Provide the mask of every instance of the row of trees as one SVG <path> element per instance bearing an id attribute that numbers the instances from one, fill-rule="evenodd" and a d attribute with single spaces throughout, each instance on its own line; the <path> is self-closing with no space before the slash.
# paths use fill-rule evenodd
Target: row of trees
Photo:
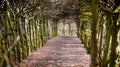
<path id="1" fill-rule="evenodd" d="M 91 1 L 88 0 L 84 1 L 79 1 L 79 3 L 83 3 L 84 6 L 78 5 L 82 7 L 79 10 L 79 14 L 77 20 L 76 18 L 76 22 L 78 31 L 77 33 L 79 38 L 80 37 L 82 39 L 88 52 L 89 54 L 90 52 L 91 58 L 91 67 L 98 67 L 96 66 L 103 67 L 118 67 L 119 63 L 118 65 L 118 55 L 119 57 L 118 48 L 119 43 L 120 45 L 120 40 L 118 36 L 120 28 L 120 15 L 119 17 L 120 11 L 120 1 L 118 0 L 89 0 Z"/>
<path id="2" fill-rule="evenodd" d="M 31 52 L 35 50 L 39 47 L 43 46 L 44 43 L 49 39 L 53 37 L 57 36 L 58 26 L 58 21 L 65 18 L 72 16 L 74 19 L 76 23 L 77 29 L 77 35 L 83 42 L 84 43 L 88 53 L 90 53 L 91 57 L 91 67 L 98 67 L 96 66 L 103 67 L 117 67 L 118 63 L 118 45 L 119 41 L 117 40 L 119 31 L 120 29 L 120 20 L 119 18 L 120 4 L 119 0 L 64 0 L 36 0 L 9 0 L 1 0 L 0 3 L 0 66 L 3 67 L 9 66 L 13 66 L 18 63 L 22 61 L 21 60 L 26 58 L 30 53 Z"/>
<path id="3" fill-rule="evenodd" d="M 21 62 L 21 60 L 25 59 L 31 52 L 36 50 L 38 48 L 44 45 L 45 42 L 49 39 L 56 36 L 57 34 L 57 26 L 56 19 L 53 18 L 52 20 L 48 14 L 48 6 L 52 4 L 47 0 L 28 0 L 0 0 L 0 67 L 14 67 L 17 63 Z"/>

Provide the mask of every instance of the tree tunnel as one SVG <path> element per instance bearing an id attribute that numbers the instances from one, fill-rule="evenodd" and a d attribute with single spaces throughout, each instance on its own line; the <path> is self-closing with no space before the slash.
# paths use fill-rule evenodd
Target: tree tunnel
<path id="1" fill-rule="evenodd" d="M 81 40 L 85 47 L 88 54 L 90 54 L 91 58 L 91 66 L 89 67 L 118 67 L 120 64 L 120 47 L 119 49 L 120 43 L 120 1 L 118 0 L 0 0 L 0 67 L 13 67 L 18 64 L 23 60 L 27 58 L 32 52 L 37 50 L 38 48 L 42 48 L 47 41 L 57 36 L 76 36 Z"/>

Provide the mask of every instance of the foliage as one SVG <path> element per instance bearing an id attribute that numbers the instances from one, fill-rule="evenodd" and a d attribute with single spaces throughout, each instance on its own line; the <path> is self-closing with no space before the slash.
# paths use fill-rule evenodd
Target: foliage
<path id="1" fill-rule="evenodd" d="M 76 23 L 77 31 L 77 36 L 81 39 L 85 46 L 87 50 L 87 51 L 91 56 L 91 61 L 96 63 L 96 66 L 103 67 L 117 67 L 118 61 L 118 44 L 120 44 L 120 41 L 117 41 L 120 28 L 120 15 L 119 17 L 120 11 L 120 0 L 4 0 L 0 0 L 0 67 L 13 66 L 14 66 L 22 60 L 26 58 L 30 53 L 31 52 L 44 45 L 45 42 L 49 39 L 53 37 L 57 36 L 58 26 L 60 20 L 68 18 L 69 19 L 73 18 Z M 94 52 L 90 53 L 90 51 Z"/>

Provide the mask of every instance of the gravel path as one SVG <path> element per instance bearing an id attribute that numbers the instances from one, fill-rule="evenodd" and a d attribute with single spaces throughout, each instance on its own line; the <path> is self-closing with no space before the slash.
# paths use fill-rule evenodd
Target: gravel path
<path id="1" fill-rule="evenodd" d="M 87 53 L 85 49 L 83 44 L 81 44 L 81 41 L 76 37 L 58 36 L 60 37 L 56 37 L 48 41 L 47 42 L 44 47 L 41 48 L 34 52 L 25 60 L 21 63 L 21 66 L 24 67 L 22 66 L 27 67 L 89 67 L 90 63 L 90 57 Z"/>

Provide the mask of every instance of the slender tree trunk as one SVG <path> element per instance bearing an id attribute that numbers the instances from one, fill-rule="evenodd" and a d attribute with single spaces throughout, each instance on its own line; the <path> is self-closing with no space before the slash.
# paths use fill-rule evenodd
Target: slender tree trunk
<path id="1" fill-rule="evenodd" d="M 106 25 L 106 33 L 105 46 L 106 44 L 104 51 L 103 58 L 103 62 L 102 67 L 108 67 L 108 57 L 110 45 L 111 32 L 111 26 L 112 22 L 111 24 L 112 20 L 111 22 L 112 16 L 109 12 L 107 15 L 107 19 L 105 20 L 107 20 Z"/>
<path id="2" fill-rule="evenodd" d="M 98 47 L 99 51 L 99 67 L 102 67 L 102 52 L 103 40 L 104 40 L 103 37 L 104 35 L 103 34 L 104 30 L 103 32 L 104 26 L 103 27 L 104 23 L 104 20 L 102 15 L 101 20 L 99 23 L 100 24 L 99 27 L 100 25 L 99 31 L 100 29 L 99 38 L 99 49 Z"/>
<path id="3" fill-rule="evenodd" d="M 117 66 L 118 62 L 118 54 L 119 56 L 118 52 L 118 47 L 117 49 L 118 45 L 117 37 L 119 29 L 118 31 L 117 26 L 117 22 L 119 14 L 115 14 L 117 13 L 113 14 L 113 19 L 112 32 L 112 39 L 111 48 L 110 61 L 110 67 L 119 67 Z"/>
<path id="4" fill-rule="evenodd" d="M 91 29 L 91 35 L 92 33 L 91 38 L 91 47 L 90 45 L 91 49 L 90 51 L 91 57 L 91 66 L 89 67 L 97 67 L 98 65 L 98 50 L 97 39 L 96 35 L 97 37 L 97 33 L 96 26 L 98 22 L 98 0 L 91 0 L 91 8 L 92 16 Z"/>
<path id="5" fill-rule="evenodd" d="M 65 22 L 63 22 L 63 26 L 62 35 L 65 36 Z"/>
<path id="6" fill-rule="evenodd" d="M 72 35 L 71 23 L 67 24 L 69 25 L 69 36 L 73 36 Z"/>
<path id="7" fill-rule="evenodd" d="M 79 39 L 81 34 L 80 31 L 80 26 L 81 22 L 80 24 L 80 19 L 76 19 L 76 23 L 77 29 L 77 36 Z"/>

